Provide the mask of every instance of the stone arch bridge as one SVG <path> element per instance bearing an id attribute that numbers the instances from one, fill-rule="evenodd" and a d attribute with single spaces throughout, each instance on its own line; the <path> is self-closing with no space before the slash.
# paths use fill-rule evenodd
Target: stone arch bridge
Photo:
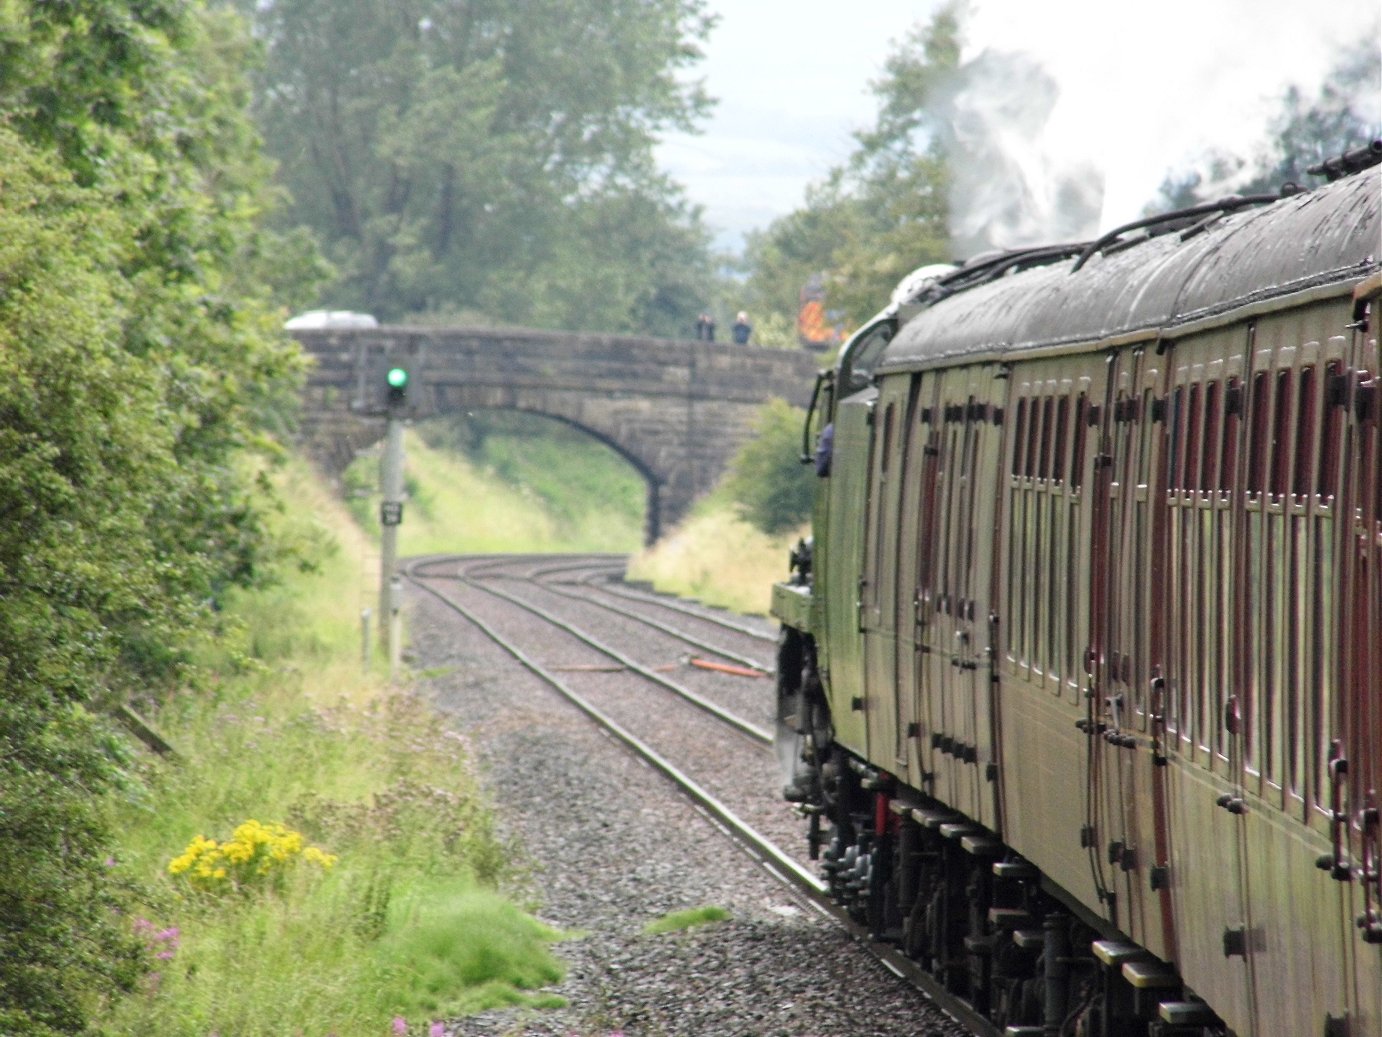
<path id="1" fill-rule="evenodd" d="M 298 330 L 293 333 L 314 361 L 307 380 L 303 420 L 309 450 L 330 470 L 339 474 L 359 450 L 384 436 L 385 372 L 395 365 L 409 370 L 407 416 L 422 419 L 478 409 L 514 409 L 545 415 L 577 427 L 614 449 L 640 473 L 647 486 L 647 537 L 650 542 L 685 514 L 693 501 L 716 483 L 736 450 L 750 436 L 753 414 L 768 399 L 780 398 L 801 406 L 808 402 L 820 354 L 692 341 L 547 331 L 385 326 L 361 329 Z"/>

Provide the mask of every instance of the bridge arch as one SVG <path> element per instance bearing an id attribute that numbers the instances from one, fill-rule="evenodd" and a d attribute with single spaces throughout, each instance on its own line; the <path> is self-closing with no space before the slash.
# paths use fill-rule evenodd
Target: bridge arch
<path id="1" fill-rule="evenodd" d="M 777 397 L 802 406 L 808 399 L 819 356 L 807 352 L 680 340 L 509 329 L 388 327 L 299 331 L 293 333 L 314 361 L 305 390 L 303 429 L 317 456 L 339 471 L 360 447 L 381 437 L 385 370 L 402 365 L 410 370 L 409 411 L 417 419 L 472 409 L 525 410 L 564 421 L 609 445 L 643 475 L 648 486 L 647 536 L 652 540 L 686 514 L 694 500 L 715 485 L 740 445 L 752 435 L 752 421 L 761 404 Z"/>
<path id="2" fill-rule="evenodd" d="M 471 413 L 478 410 L 512 412 L 538 416 L 571 428 L 608 448 L 637 473 L 645 488 L 644 537 L 646 543 L 653 543 L 662 534 L 659 525 L 661 484 L 658 473 L 646 459 L 634 453 L 621 442 L 611 436 L 607 430 L 598 429 L 569 414 L 559 414 L 547 409 L 522 404 L 506 407 L 474 403 L 467 405 L 460 405 L 437 411 L 431 418 L 443 418 L 454 415 Z"/>

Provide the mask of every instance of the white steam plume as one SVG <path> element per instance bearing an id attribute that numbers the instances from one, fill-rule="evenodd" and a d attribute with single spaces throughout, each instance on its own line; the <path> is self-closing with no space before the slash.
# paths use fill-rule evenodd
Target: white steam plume
<path id="1" fill-rule="evenodd" d="M 1210 150 L 1251 158 L 1270 135 L 1269 124 L 1291 84 L 1313 98 L 1345 49 L 1369 38 L 1380 51 L 1378 0 L 1332 0 L 1320 5 L 1292 0 L 1164 0 L 1157 4 L 1112 3 L 1107 0 L 1065 0 L 1043 4 L 1020 0 L 971 0 L 965 23 L 966 46 L 961 74 L 946 117 L 965 165 L 955 203 L 957 244 L 1010 246 L 1080 237 L 1138 218 L 1169 172 L 1185 170 Z M 973 143 L 982 127 L 1003 144 L 1001 154 Z M 1379 98 L 1359 98 L 1360 114 L 1377 113 Z"/>

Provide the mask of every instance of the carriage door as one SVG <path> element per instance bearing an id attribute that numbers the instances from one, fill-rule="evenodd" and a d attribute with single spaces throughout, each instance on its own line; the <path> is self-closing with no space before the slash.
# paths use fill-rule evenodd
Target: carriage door
<path id="1" fill-rule="evenodd" d="M 865 715 L 868 760 L 886 771 L 898 773 L 898 715 L 895 666 L 897 634 L 896 625 L 898 586 L 898 536 L 903 453 L 914 379 L 906 376 L 883 378 L 874 418 L 865 565 L 860 587 L 860 628 L 863 634 L 865 670 L 863 708 Z"/>
<path id="2" fill-rule="evenodd" d="M 937 750 L 937 795 L 990 828 L 999 828 L 993 698 L 997 663 L 991 546 L 997 537 L 993 473 L 997 471 L 1001 414 L 993 401 L 1001 398 L 994 366 L 946 371 L 940 390 L 941 443 L 939 459 L 940 519 L 937 535 L 935 622 L 936 650 L 929 655 L 932 690 L 940 709 L 929 741 Z"/>
<path id="3" fill-rule="evenodd" d="M 1101 851 L 1110 866 L 1107 882 L 1117 901 L 1120 926 L 1138 941 L 1166 952 L 1170 935 L 1170 896 L 1164 883 L 1154 893 L 1149 878 L 1155 868 L 1165 868 L 1168 858 L 1165 770 L 1154 763 L 1161 750 L 1162 734 L 1150 718 L 1159 713 L 1162 688 L 1159 651 L 1161 610 L 1150 603 L 1160 561 L 1158 511 L 1164 511 L 1164 497 L 1154 491 L 1154 403 L 1160 391 L 1162 361 L 1149 343 L 1115 353 L 1110 368 L 1110 408 L 1104 419 L 1111 453 L 1099 463 L 1106 468 L 1107 607 L 1093 621 L 1104 624 L 1103 736 L 1092 743 L 1102 758 L 1096 768 L 1103 777 Z"/>
<path id="4" fill-rule="evenodd" d="M 1309 948 L 1301 934 L 1325 932 L 1337 923 L 1338 899 L 1319 872 L 1305 872 L 1299 865 L 1318 856 L 1318 844 L 1272 821 L 1277 812 L 1319 821 L 1333 743 L 1340 737 L 1339 718 L 1347 709 L 1337 678 L 1321 662 L 1338 654 L 1335 613 L 1340 592 L 1337 463 L 1344 413 L 1328 385 L 1342 386 L 1347 362 L 1345 338 L 1320 334 L 1346 323 L 1336 303 L 1261 318 L 1250 326 L 1241 486 L 1235 513 L 1232 694 L 1220 723 L 1227 733 L 1230 785 L 1218 802 L 1235 817 L 1220 816 L 1218 823 L 1239 832 L 1245 937 L 1237 958 L 1246 964 L 1249 990 L 1314 985 L 1317 1003 L 1340 1004 L 1344 984 L 1337 972 L 1315 976 L 1303 960 Z M 1311 1002 L 1301 1001 L 1275 1023 L 1290 1032 L 1309 1031 L 1319 1023 L 1305 1016 Z M 1261 798 L 1256 810 L 1240 789 Z M 1269 938 L 1248 942 L 1246 934 L 1261 932 Z"/>
<path id="5" fill-rule="evenodd" d="M 936 463 L 937 457 L 935 406 L 937 375 L 916 375 L 908 410 L 907 429 L 903 432 L 896 615 L 896 659 L 895 664 L 899 774 L 906 777 L 907 784 L 930 791 L 928 776 L 935 774 L 928 740 L 931 727 L 929 695 L 924 680 L 924 659 L 932 639 L 928 629 L 933 609 L 929 573 L 934 560 Z"/>
<path id="6" fill-rule="evenodd" d="M 1376 980 L 1382 969 L 1382 799 L 1382 475 L 1382 363 L 1376 331 L 1379 303 L 1375 278 L 1370 305 L 1364 296 L 1355 308 L 1354 365 L 1344 389 L 1349 425 L 1345 455 L 1346 478 L 1338 523 L 1344 528 L 1343 587 L 1340 603 L 1343 671 L 1340 682 L 1344 698 L 1342 752 L 1347 763 L 1343 774 L 1334 774 L 1342 816 L 1336 822 L 1335 843 L 1342 863 L 1350 867 L 1347 924 L 1359 937 L 1353 942 L 1355 1010 L 1365 1031 L 1382 1025 L 1382 985 Z"/>

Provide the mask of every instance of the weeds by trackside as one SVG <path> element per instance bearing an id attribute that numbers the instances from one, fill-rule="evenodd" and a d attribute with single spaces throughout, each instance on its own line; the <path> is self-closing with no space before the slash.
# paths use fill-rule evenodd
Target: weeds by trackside
<path id="1" fill-rule="evenodd" d="M 278 481 L 292 497 L 284 513 L 284 537 L 309 563 L 271 588 L 224 601 L 222 653 L 203 662 L 214 678 L 150 711 L 150 719 L 176 748 L 175 757 L 142 757 L 112 820 L 121 844 L 108 865 L 117 878 L 140 891 L 141 907 L 129 922 L 148 954 L 146 979 L 125 1000 L 104 1007 L 101 1031 L 109 1037 L 284 1037 L 386 1037 L 400 1018 L 414 1035 L 445 1033 L 445 1020 L 490 1007 L 561 1003 L 547 988 L 563 974 L 551 944 L 559 938 L 504 895 L 518 863 L 515 850 L 499 839 L 464 743 L 444 727 L 431 707 L 375 672 L 361 673 L 358 608 L 378 584 L 361 566 L 369 548 L 336 502 L 303 466 L 295 466 Z"/>

